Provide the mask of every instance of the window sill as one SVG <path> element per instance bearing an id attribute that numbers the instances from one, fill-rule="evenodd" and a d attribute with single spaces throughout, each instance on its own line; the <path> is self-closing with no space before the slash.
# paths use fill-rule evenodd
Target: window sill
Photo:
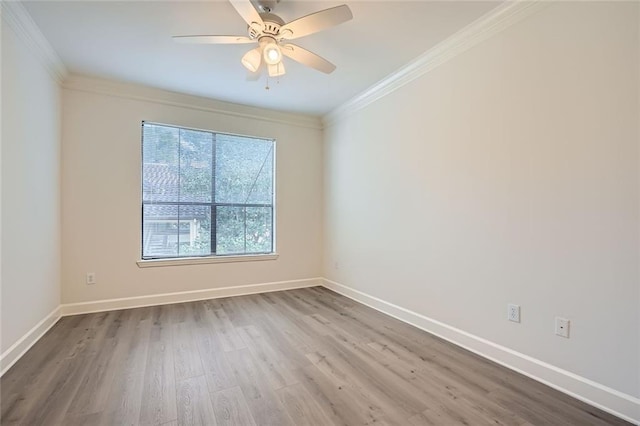
<path id="1" fill-rule="evenodd" d="M 172 266 L 191 265 L 217 263 L 251 262 L 256 261 L 261 261 L 274 260 L 278 259 L 279 255 L 278 253 L 272 253 L 268 254 L 246 255 L 215 256 L 203 257 L 171 258 L 173 259 L 158 259 L 140 260 L 136 262 L 139 268 Z"/>

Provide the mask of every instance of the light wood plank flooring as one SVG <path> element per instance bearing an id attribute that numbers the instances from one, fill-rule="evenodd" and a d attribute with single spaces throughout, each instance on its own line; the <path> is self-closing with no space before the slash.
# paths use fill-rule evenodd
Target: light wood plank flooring
<path id="1" fill-rule="evenodd" d="M 320 287 L 305 289 L 83 315 L 62 318 L 1 380 L 1 425 L 355 425 L 372 424 L 405 425 L 594 425 L 627 424 L 612 416 L 428 334 Z"/>

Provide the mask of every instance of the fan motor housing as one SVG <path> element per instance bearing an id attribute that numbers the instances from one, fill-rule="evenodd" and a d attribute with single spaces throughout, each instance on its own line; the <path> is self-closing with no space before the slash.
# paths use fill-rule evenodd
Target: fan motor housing
<path id="1" fill-rule="evenodd" d="M 262 35 L 268 35 L 274 37 L 278 36 L 281 28 L 285 23 L 280 17 L 274 14 L 270 13 L 259 13 L 265 25 L 260 29 L 256 24 L 248 27 L 249 36 L 252 38 L 258 38 Z"/>

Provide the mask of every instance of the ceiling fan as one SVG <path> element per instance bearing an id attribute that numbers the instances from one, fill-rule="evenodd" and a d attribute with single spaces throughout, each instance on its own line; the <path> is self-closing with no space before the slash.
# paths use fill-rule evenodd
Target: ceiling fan
<path id="1" fill-rule="evenodd" d="M 256 74 L 262 67 L 266 67 L 269 76 L 274 77 L 285 75 L 285 69 L 282 61 L 283 55 L 288 57 L 302 64 L 328 74 L 334 71 L 336 66 L 318 55 L 288 41 L 324 30 L 350 20 L 353 16 L 348 6 L 344 5 L 330 8 L 310 14 L 287 23 L 271 11 L 280 0 L 257 0 L 259 11 L 253 6 L 250 0 L 228 0 L 248 25 L 248 36 L 208 35 L 196 35 L 174 36 L 175 41 L 183 43 L 212 44 L 244 44 L 257 43 L 258 47 L 248 51 L 241 59 L 241 63 L 251 72 Z"/>

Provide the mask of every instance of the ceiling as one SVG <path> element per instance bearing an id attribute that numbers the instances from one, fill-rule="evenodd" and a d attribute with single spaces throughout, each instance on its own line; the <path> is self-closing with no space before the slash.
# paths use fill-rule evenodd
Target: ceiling
<path id="1" fill-rule="evenodd" d="M 322 9 L 347 3 L 353 12 L 353 20 L 322 32 L 297 39 L 295 43 L 337 64 L 337 69 L 330 75 L 305 67 L 285 57 L 286 75 L 269 81 L 270 90 L 265 90 L 266 76 L 257 81 L 247 81 L 247 73 L 239 58 L 254 45 L 191 45 L 175 43 L 170 36 L 194 34 L 246 35 L 246 25 L 229 2 L 222 0 L 194 2 L 182 1 L 54 1 L 23 1 L 25 7 L 71 73 L 83 74 L 143 85 L 230 102 L 284 111 L 322 116 L 345 102 L 497 6 L 500 2 L 468 1 L 308 1 L 282 0 L 273 11 L 287 22 Z"/>

